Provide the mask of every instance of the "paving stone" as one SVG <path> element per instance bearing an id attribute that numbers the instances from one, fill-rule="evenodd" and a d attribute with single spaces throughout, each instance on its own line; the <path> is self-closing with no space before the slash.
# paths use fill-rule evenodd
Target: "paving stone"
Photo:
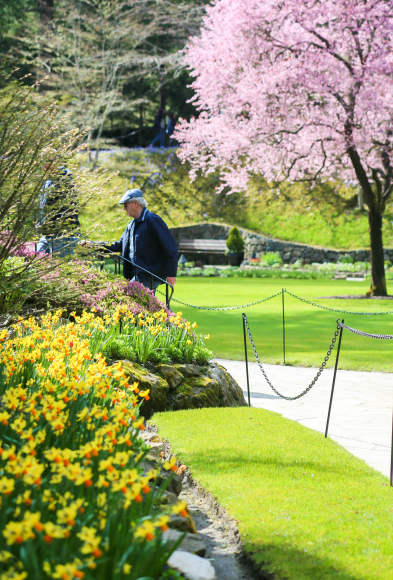
<path id="1" fill-rule="evenodd" d="M 339 370 L 338 369 L 328 435 L 353 454 L 362 459 L 370 466 L 389 476 L 392 426 L 392 389 L 393 379 L 391 373 Z M 318 431 L 324 433 L 325 429 L 332 382 L 333 369 L 326 369 L 310 392 L 296 401 L 287 401 L 279 397 L 270 389 L 262 375 L 257 363 L 250 362 L 249 367 L 251 405 L 280 413 L 285 417 Z M 318 369 L 310 368 L 263 364 L 267 375 L 277 390 L 285 395 L 293 396 L 298 394 L 312 381 Z M 216 359 L 216 362 L 224 366 L 239 384 L 247 398 L 247 388 L 244 361 Z"/>

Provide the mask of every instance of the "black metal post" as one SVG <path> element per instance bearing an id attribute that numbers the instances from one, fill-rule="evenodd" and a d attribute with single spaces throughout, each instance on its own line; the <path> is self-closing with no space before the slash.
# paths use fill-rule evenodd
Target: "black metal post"
<path id="1" fill-rule="evenodd" d="M 327 438 L 331 410 L 334 391 L 336 377 L 338 365 L 340 351 L 343 329 L 343 327 L 340 328 L 339 340 L 338 344 L 337 351 L 335 366 L 333 378 L 331 394 L 328 413 L 327 422 L 325 432 L 325 438 Z M 344 320 L 342 320 L 342 323 L 344 323 Z"/>
<path id="2" fill-rule="evenodd" d="M 151 275 L 151 290 L 153 290 L 153 285 L 154 287 L 153 280 L 153 275 Z"/>
<path id="3" fill-rule="evenodd" d="M 135 281 L 137 281 L 137 268 L 136 264 L 134 264 L 134 268 L 135 272 L 134 277 L 135 275 Z"/>
<path id="4" fill-rule="evenodd" d="M 392 433 L 391 452 L 391 458 L 390 475 L 390 486 L 393 486 L 393 418 L 392 420 Z"/>
<path id="5" fill-rule="evenodd" d="M 250 398 L 249 378 L 248 367 L 247 346 L 246 334 L 245 317 L 245 313 L 242 314 L 243 320 L 244 341 L 245 351 L 245 355 L 246 371 L 247 383 L 248 401 L 249 407 L 251 407 Z"/>
<path id="6" fill-rule="evenodd" d="M 285 357 L 285 313 L 284 298 L 285 290 L 283 287 L 282 292 L 282 304 L 283 324 L 283 362 L 284 366 L 286 364 Z"/>
<path id="7" fill-rule="evenodd" d="M 168 291 L 168 284 L 165 285 L 166 289 L 166 306 L 169 307 Z"/>

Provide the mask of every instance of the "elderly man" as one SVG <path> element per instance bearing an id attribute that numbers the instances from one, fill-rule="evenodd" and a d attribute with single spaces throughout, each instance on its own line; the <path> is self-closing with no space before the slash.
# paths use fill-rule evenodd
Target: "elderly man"
<path id="1" fill-rule="evenodd" d="M 120 240 L 106 247 L 111 252 L 120 252 L 123 259 L 123 273 L 125 278 L 130 280 L 135 278 L 135 264 L 137 268 L 137 280 L 154 291 L 161 282 L 153 277 L 153 283 L 150 275 L 142 270 L 138 266 L 169 282 L 173 286 L 176 282 L 178 252 L 176 242 L 163 220 L 159 216 L 147 210 L 147 203 L 140 189 L 131 189 L 126 192 L 118 203 L 123 206 L 129 217 L 133 218 L 125 230 Z"/>

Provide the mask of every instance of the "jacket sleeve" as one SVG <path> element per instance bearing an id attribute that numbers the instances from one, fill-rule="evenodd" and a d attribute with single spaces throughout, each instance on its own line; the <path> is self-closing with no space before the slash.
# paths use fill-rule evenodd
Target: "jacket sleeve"
<path id="1" fill-rule="evenodd" d="M 122 253 L 122 249 L 124 233 L 123 234 L 120 240 L 112 243 L 111 245 L 105 244 L 103 247 L 110 252 L 116 252 Z"/>
<path id="2" fill-rule="evenodd" d="M 177 273 L 178 257 L 178 250 L 176 242 L 168 227 L 160 217 L 154 214 L 150 216 L 150 221 L 152 228 L 165 256 L 166 263 L 165 264 L 165 277 L 175 277 Z"/>

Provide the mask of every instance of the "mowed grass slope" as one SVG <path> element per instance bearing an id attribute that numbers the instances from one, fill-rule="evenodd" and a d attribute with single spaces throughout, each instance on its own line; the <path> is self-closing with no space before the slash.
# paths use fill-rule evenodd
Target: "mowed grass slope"
<path id="1" fill-rule="evenodd" d="M 174 298 L 193 305 L 220 307 L 246 304 L 279 292 L 283 286 L 294 294 L 329 307 L 362 312 L 374 312 L 391 311 L 392 315 L 380 316 L 364 316 L 343 314 L 322 310 L 304 303 L 285 294 L 286 352 L 286 364 L 306 366 L 320 366 L 325 356 L 336 328 L 336 318 L 344 319 L 347 325 L 372 333 L 393 334 L 393 300 L 324 300 L 319 298 L 334 295 L 365 294 L 370 282 L 347 282 L 343 280 L 293 280 L 218 278 L 179 278 L 175 288 Z M 216 357 L 238 360 L 244 360 L 244 345 L 241 309 L 221 312 L 199 310 L 181 305 L 173 301 L 170 306 L 175 312 L 181 311 L 188 320 L 197 322 L 199 331 L 211 337 L 208 343 Z M 280 296 L 261 304 L 245 309 L 256 346 L 262 361 L 275 364 L 283 364 L 282 329 L 282 300 Z M 346 369 L 393 372 L 393 342 L 360 337 L 344 331 L 339 368 Z M 335 350 L 328 366 L 334 366 Z M 249 359 L 254 360 L 250 346 Z"/>
<path id="2" fill-rule="evenodd" d="M 387 478 L 372 469 L 334 442 L 307 428 L 266 410 L 250 408 L 226 409 L 206 409 L 157 414 L 153 418 L 159 429 L 159 434 L 170 441 L 173 451 L 191 470 L 194 478 L 217 498 L 219 502 L 237 521 L 245 550 L 260 568 L 278 579 L 297 580 L 393 580 L 393 489 L 389 486 Z"/>

